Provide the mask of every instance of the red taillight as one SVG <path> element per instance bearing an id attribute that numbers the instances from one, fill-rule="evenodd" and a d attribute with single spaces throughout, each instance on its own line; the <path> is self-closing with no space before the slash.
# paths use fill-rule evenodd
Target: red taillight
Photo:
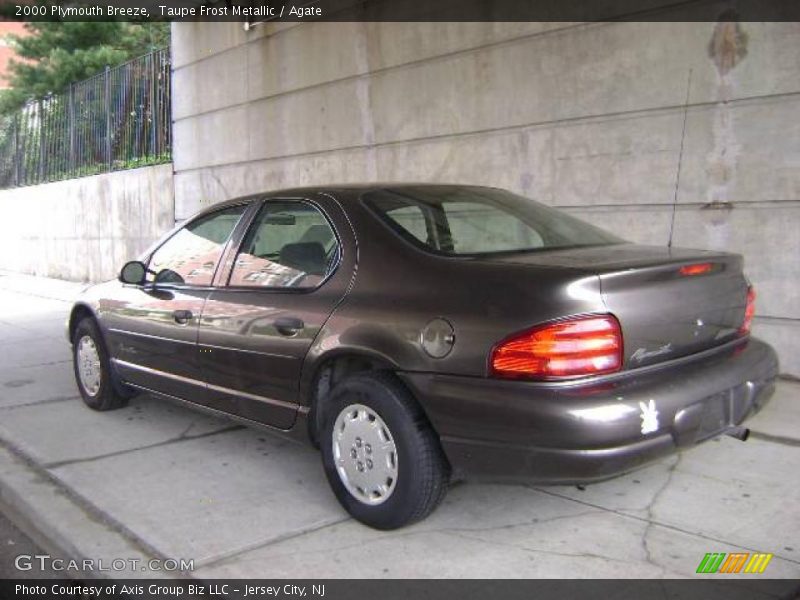
<path id="1" fill-rule="evenodd" d="M 500 377 L 545 379 L 586 376 L 615 372 L 621 368 L 623 343 L 619 323 L 613 315 L 579 317 L 539 326 L 515 335 L 498 344 L 492 351 L 489 362 L 491 375 Z"/>
<path id="2" fill-rule="evenodd" d="M 748 287 L 744 317 L 742 324 L 739 330 L 740 335 L 746 335 L 750 333 L 751 326 L 755 311 L 755 301 L 756 295 L 752 286 Z"/>
<path id="3" fill-rule="evenodd" d="M 685 265 L 679 269 L 679 273 L 683 276 L 692 276 L 705 274 L 710 272 L 713 267 L 712 263 L 696 263 L 698 264 Z"/>

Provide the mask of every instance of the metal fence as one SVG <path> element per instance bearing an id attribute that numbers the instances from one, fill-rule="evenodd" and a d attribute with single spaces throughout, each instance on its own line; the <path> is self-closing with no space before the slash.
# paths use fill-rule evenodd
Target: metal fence
<path id="1" fill-rule="evenodd" d="M 169 49 L 161 49 L 103 72 L 87 80 L 73 84 L 65 91 L 28 104 L 16 113 L 0 117 L 0 188 L 23 186 L 171 161 L 170 93 L 171 87 Z"/>

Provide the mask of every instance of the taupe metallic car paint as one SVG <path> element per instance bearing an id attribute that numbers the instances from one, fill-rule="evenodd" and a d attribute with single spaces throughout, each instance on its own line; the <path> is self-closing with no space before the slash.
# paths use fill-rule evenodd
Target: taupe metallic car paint
<path id="1" fill-rule="evenodd" d="M 134 386 L 238 417 L 296 439 L 313 438 L 320 408 L 311 404 L 323 365 L 340 355 L 360 355 L 397 374 L 424 408 L 457 475 L 559 482 L 598 480 L 633 468 L 654 458 L 718 434 L 741 422 L 768 400 L 778 368 L 775 352 L 761 341 L 736 334 L 743 318 L 747 282 L 741 272 L 742 258 L 732 254 L 626 244 L 480 257 L 443 257 L 417 249 L 390 229 L 360 200 L 364 193 L 383 186 L 345 186 L 286 190 L 218 204 L 197 216 L 244 201 L 250 204 L 227 245 L 211 286 L 203 289 L 180 285 L 136 286 L 113 281 L 90 288 L 76 304 L 70 327 L 80 314 L 94 314 L 105 337 L 119 379 Z M 263 201 L 300 198 L 321 209 L 335 230 L 342 250 L 337 268 L 314 290 L 233 288 L 226 286 L 235 253 Z M 625 367 L 620 373 L 558 382 L 509 381 L 489 378 L 487 360 L 493 346 L 512 333 L 565 316 L 609 312 L 617 316 L 623 329 Z M 452 351 L 434 359 L 421 344 L 421 333 L 434 318 L 446 321 L 453 327 Z M 709 277 L 678 278 L 677 267 L 701 261 L 715 265 Z M 658 431 L 642 434 L 643 412 L 651 400 L 658 413 Z M 280 319 L 300 319 L 305 326 L 292 336 L 280 331 Z M 187 323 L 176 323 L 174 311 L 191 311 Z"/>

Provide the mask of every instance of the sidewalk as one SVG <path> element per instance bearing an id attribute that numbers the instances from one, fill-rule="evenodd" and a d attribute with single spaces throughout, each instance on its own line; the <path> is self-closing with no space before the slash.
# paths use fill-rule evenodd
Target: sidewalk
<path id="1" fill-rule="evenodd" d="M 316 451 L 146 396 L 135 398 L 126 409 L 100 414 L 83 407 L 73 380 L 70 352 L 63 328 L 71 299 L 84 285 L 0 272 L 0 508 L 37 544 L 55 556 L 109 562 L 115 559 L 193 559 L 194 571 L 173 576 L 294 578 L 523 577 L 691 577 L 706 552 L 773 552 L 766 577 L 800 578 L 800 520 L 796 517 L 800 499 L 800 384 L 781 381 L 774 401 L 748 425 L 755 431 L 746 444 L 727 437 L 701 446 L 624 477 L 585 488 L 481 485 L 457 485 L 428 521 L 394 532 L 374 532 L 349 518 L 329 491 Z M 158 577 L 170 574 L 139 568 L 100 576 Z"/>

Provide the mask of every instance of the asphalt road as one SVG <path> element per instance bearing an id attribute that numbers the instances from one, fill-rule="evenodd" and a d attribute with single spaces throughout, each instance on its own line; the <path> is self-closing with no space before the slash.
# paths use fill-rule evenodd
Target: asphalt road
<path id="1" fill-rule="evenodd" d="M 37 562 L 36 567 L 29 570 L 20 570 L 15 567 L 15 559 L 22 555 L 31 556 L 47 554 L 39 547 L 10 520 L 4 514 L 0 512 L 0 579 L 21 579 L 62 578 L 59 574 L 50 568 L 40 569 Z"/>
<path id="2" fill-rule="evenodd" d="M 582 488 L 462 484 L 452 489 L 442 506 L 426 521 L 395 532 L 372 531 L 348 517 L 329 491 L 316 451 L 144 396 L 134 399 L 127 408 L 102 414 L 83 407 L 72 377 L 70 353 L 62 328 L 76 284 L 8 275 L 0 278 L 0 504 L 23 516 L 69 557 L 111 560 L 116 558 L 146 561 L 118 575 L 137 576 L 376 578 L 693 577 L 706 552 L 773 553 L 765 577 L 800 579 L 800 484 L 800 384 L 782 381 L 773 402 L 749 423 L 754 433 L 745 444 L 725 436 L 623 477 Z M 187 560 L 183 572 L 155 570 L 147 560 Z M 730 598 L 773 597 L 744 593 Z"/>

